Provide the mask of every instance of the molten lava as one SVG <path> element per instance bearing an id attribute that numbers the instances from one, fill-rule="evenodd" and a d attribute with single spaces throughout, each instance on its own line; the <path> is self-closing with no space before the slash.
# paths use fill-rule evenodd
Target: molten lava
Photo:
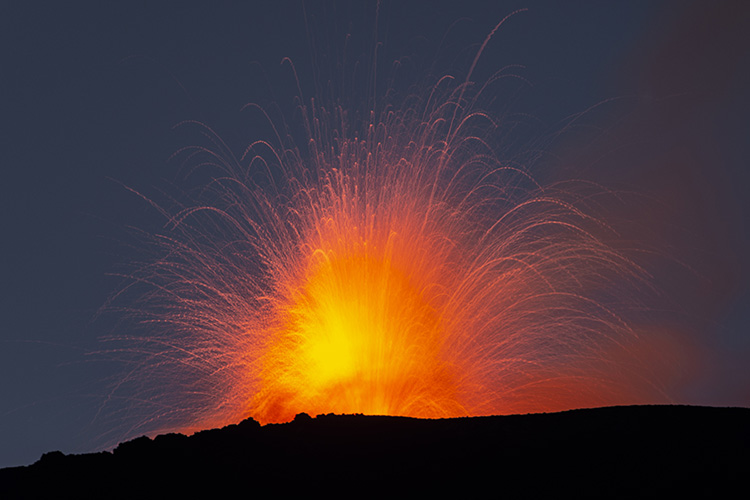
<path id="1" fill-rule="evenodd" d="M 276 144 L 257 140 L 238 160 L 206 126 L 198 124 L 213 146 L 184 149 L 187 160 L 215 172 L 196 203 L 168 211 L 170 232 L 155 239 L 162 256 L 130 275 L 150 288 L 142 297 L 150 335 L 138 349 L 152 353 L 146 370 L 162 409 L 160 417 L 186 427 L 226 424 L 251 416 L 264 423 L 290 420 L 296 413 L 358 413 L 434 417 L 560 410 L 574 407 L 660 401 L 659 390 L 640 377 L 638 363 L 627 355 L 638 338 L 626 318 L 638 306 L 634 297 L 645 282 L 645 273 L 624 254 L 606 242 L 613 233 L 595 213 L 601 189 L 584 182 L 539 186 L 518 158 L 500 158 L 491 138 L 504 132 L 503 124 L 477 109 L 480 93 L 468 79 L 459 85 L 444 76 L 424 95 L 370 109 L 360 124 L 340 105 L 301 104 L 299 109 L 307 134 L 305 152 L 278 134 Z"/>
<path id="2" fill-rule="evenodd" d="M 251 413 L 262 420 L 285 421 L 304 408 L 311 412 L 361 413 L 394 415 L 439 416 L 466 414 L 457 399 L 461 361 L 448 356 L 446 343 L 448 336 L 445 313 L 446 289 L 452 274 L 445 251 L 429 240 L 437 236 L 419 225 L 425 214 L 411 209 L 402 213 L 373 213 L 369 222 L 362 217 L 358 222 L 349 218 L 358 215 L 340 206 L 341 211 L 319 220 L 297 275 L 287 283 L 278 311 L 278 322 L 262 361 L 260 392 L 254 398 Z M 393 212 L 399 205 L 392 199 L 381 212 Z"/>

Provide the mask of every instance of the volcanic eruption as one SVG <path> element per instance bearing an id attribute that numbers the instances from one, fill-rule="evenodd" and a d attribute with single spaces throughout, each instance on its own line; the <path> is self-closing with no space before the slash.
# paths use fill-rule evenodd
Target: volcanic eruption
<path id="1" fill-rule="evenodd" d="M 257 138 L 238 156 L 205 123 L 183 122 L 201 134 L 206 144 L 184 148 L 175 154 L 192 171 L 210 172 L 210 180 L 188 201 L 154 205 L 168 219 L 164 231 L 149 238 L 157 256 L 127 275 L 139 299 L 127 309 L 148 328 L 148 336 L 127 336 L 128 352 L 137 362 L 129 378 L 156 409 L 153 419 L 186 428 L 222 425 L 251 416 L 262 423 L 289 421 L 296 413 L 357 413 L 425 417 L 471 416 L 662 400 L 667 399 L 638 372 L 638 360 L 627 355 L 640 339 L 628 320 L 638 291 L 648 288 L 648 274 L 624 251 L 615 246 L 616 232 L 599 213 L 605 188 L 579 180 L 544 185 L 535 180 L 533 165 L 498 149 L 499 139 L 514 126 L 481 107 L 494 82 L 513 75 L 513 68 L 504 68 L 483 84 L 472 82 L 472 71 L 483 50 L 505 19 L 488 35 L 464 76 L 445 75 L 408 96 L 393 91 L 359 109 L 339 100 L 303 99 L 300 92 L 295 116 L 305 133 L 300 140 L 282 124 L 266 118 L 273 138 Z M 249 104 L 244 111 L 267 117 L 264 107 Z"/>

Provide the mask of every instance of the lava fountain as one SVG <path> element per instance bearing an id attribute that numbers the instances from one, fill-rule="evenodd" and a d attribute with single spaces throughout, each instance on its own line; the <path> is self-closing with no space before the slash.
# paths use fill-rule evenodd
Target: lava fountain
<path id="1" fill-rule="evenodd" d="M 465 80 L 446 76 L 434 82 L 423 96 L 412 95 L 397 104 L 386 99 L 359 116 L 339 103 L 326 106 L 300 100 L 298 112 L 306 134 L 302 149 L 277 131 L 274 140 L 257 140 L 237 158 L 205 124 L 191 123 L 211 144 L 187 148 L 177 153 L 188 165 L 211 172 L 211 181 L 201 189 L 197 200 L 174 209 L 159 208 L 169 221 L 164 232 L 152 239 L 161 256 L 129 274 L 132 284 L 148 286 L 134 308 L 150 333 L 138 341 L 139 369 L 144 398 L 159 408 L 157 417 L 196 427 L 227 423 L 251 416 L 264 423 L 287 421 L 297 413 L 356 413 L 438 417 L 558 410 L 574 407 L 639 402 L 646 398 L 636 364 L 624 356 L 639 337 L 628 322 L 628 302 L 647 281 L 646 273 L 625 254 L 606 242 L 614 233 L 596 213 L 595 201 L 603 189 L 580 181 L 539 186 L 526 165 L 501 156 L 492 144 L 504 125 L 477 105 L 488 87 L 473 84 L 470 70 Z M 250 105 L 247 112 L 265 113 L 261 107 Z"/>

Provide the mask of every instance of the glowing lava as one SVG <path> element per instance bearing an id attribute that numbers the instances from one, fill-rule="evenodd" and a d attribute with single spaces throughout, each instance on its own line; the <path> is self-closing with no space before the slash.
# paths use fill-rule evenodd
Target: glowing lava
<path id="1" fill-rule="evenodd" d="M 456 397 L 461 366 L 446 354 L 448 336 L 445 313 L 447 288 L 452 282 L 451 254 L 456 251 L 445 243 L 447 236 L 429 220 L 437 214 L 427 214 L 428 205 L 415 199 L 414 186 L 401 185 L 407 172 L 401 172 L 395 182 L 387 182 L 385 176 L 363 196 L 358 196 L 360 179 L 349 179 L 339 176 L 323 190 L 324 195 L 305 210 L 304 214 L 319 214 L 308 219 L 305 225 L 310 231 L 302 237 L 302 254 L 297 270 L 284 285 L 276 310 L 277 322 L 261 365 L 261 391 L 254 398 L 251 413 L 265 420 L 286 420 L 302 407 L 314 412 L 389 414 L 427 416 L 465 414 Z M 397 170 L 412 168 L 403 163 Z"/>
<path id="2" fill-rule="evenodd" d="M 437 417 L 548 410 L 648 400 L 634 366 L 622 361 L 636 337 L 621 313 L 644 276 L 639 267 L 604 241 L 610 229 L 593 214 L 593 196 L 602 190 L 582 182 L 540 187 L 520 162 L 500 158 L 490 139 L 504 129 L 475 106 L 481 94 L 468 79 L 462 85 L 445 76 L 428 91 L 426 101 L 413 96 L 399 105 L 389 103 L 369 111 L 362 123 L 354 123 L 343 106 L 300 105 L 301 118 L 308 133 L 306 153 L 286 141 L 252 143 L 238 161 L 211 131 L 200 125 L 214 146 L 185 149 L 188 160 L 215 172 L 196 205 L 168 211 L 171 231 L 156 239 L 163 256 L 130 276 L 150 286 L 145 296 L 151 357 L 146 372 L 160 388 L 162 413 L 184 426 L 226 424 L 251 415 L 263 423 L 289 420 L 297 413 L 358 413 Z M 152 334 L 161 325 L 162 336 Z"/>

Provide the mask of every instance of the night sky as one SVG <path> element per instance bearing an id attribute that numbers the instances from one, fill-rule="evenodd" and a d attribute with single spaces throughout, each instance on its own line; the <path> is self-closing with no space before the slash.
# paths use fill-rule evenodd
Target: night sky
<path id="1" fill-rule="evenodd" d="M 1 245 L 0 307 L 0 467 L 33 463 L 44 451 L 85 452 L 113 444 L 112 439 L 129 438 L 127 404 L 107 397 L 126 367 L 98 340 L 111 334 L 128 334 L 116 313 L 96 314 L 124 282 L 116 275 L 140 255 L 128 228 L 160 232 L 165 221 L 123 184 L 152 197 L 183 188 L 184 174 L 169 155 L 196 139 L 175 124 L 194 119 L 211 127 L 238 153 L 258 135 L 240 108 L 249 101 L 280 110 L 286 122 L 294 122 L 295 81 L 282 58 L 294 60 L 305 99 L 315 95 L 316 84 L 329 78 L 327 59 L 342 48 L 345 34 L 352 33 L 353 53 L 369 51 L 375 36 L 375 3 L 303 3 L 294 1 L 207 4 L 136 2 L 110 3 L 3 2 L 0 8 Z M 670 382 L 673 402 L 750 407 L 750 289 L 749 285 L 750 205 L 746 191 L 750 180 L 750 11 L 744 2 L 567 2 L 527 1 L 383 2 L 377 27 L 377 39 L 384 42 L 377 68 L 385 76 L 393 61 L 405 55 L 414 61 L 415 83 L 449 72 L 463 77 L 479 45 L 503 16 L 527 6 L 496 33 L 477 67 L 473 79 L 483 81 L 505 65 L 518 64 L 523 79 L 496 98 L 497 109 L 533 116 L 527 147 L 545 149 L 544 159 L 528 167 L 542 183 L 575 177 L 639 195 L 624 200 L 615 213 L 633 239 L 660 256 L 643 258 L 660 292 L 658 320 L 643 329 L 668 331 L 679 367 Z M 570 134 L 556 134 L 576 115 L 598 104 Z"/>

